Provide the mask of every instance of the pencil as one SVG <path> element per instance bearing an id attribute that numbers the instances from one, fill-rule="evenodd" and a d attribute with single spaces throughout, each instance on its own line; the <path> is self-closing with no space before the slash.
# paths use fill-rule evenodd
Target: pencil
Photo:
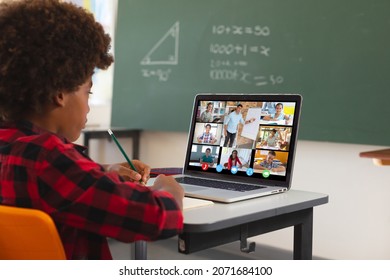
<path id="1" fill-rule="evenodd" d="M 108 129 L 108 132 L 118 147 L 122 154 L 125 158 L 127 162 L 134 171 L 138 172 L 137 170 L 125 152 L 115 136 L 111 130 L 112 129 Z"/>

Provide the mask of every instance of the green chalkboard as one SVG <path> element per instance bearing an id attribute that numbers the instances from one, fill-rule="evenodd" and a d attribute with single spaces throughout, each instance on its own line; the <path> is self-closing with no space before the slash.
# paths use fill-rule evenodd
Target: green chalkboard
<path id="1" fill-rule="evenodd" d="M 384 0 L 219 0 L 119 0 L 118 5 L 118 18 L 115 42 L 115 66 L 112 117 L 112 125 L 149 130 L 168 131 L 188 131 L 193 98 L 198 93 L 255 93 L 278 92 L 300 93 L 303 97 L 303 104 L 299 139 L 381 145 L 390 145 L 390 0 Z"/>

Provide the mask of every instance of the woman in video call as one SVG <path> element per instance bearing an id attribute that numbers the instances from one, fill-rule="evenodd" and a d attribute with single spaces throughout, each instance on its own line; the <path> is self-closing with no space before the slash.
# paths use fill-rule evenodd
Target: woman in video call
<path id="1" fill-rule="evenodd" d="M 233 150 L 230 156 L 229 156 L 227 168 L 229 171 L 233 166 L 237 166 L 239 168 L 243 167 L 242 166 L 242 164 L 239 158 L 238 159 L 238 154 L 237 150 Z"/>
<path id="2" fill-rule="evenodd" d="M 208 102 L 207 105 L 206 110 L 201 114 L 200 119 L 201 122 L 212 122 L 213 120 L 212 114 L 213 108 L 213 104 L 212 102 Z"/>
<path id="3" fill-rule="evenodd" d="M 284 114 L 283 109 L 283 104 L 281 103 L 277 103 L 275 107 L 276 111 L 274 114 L 268 115 L 263 117 L 263 120 L 270 121 L 279 121 L 284 120 L 289 121 L 290 119 L 290 117 L 288 115 Z"/>

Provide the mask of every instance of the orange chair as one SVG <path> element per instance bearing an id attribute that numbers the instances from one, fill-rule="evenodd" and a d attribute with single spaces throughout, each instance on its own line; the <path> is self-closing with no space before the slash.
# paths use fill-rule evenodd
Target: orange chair
<path id="1" fill-rule="evenodd" d="M 55 225 L 53 221 L 49 215 L 39 210 L 0 205 L 0 259 L 18 260 L 65 260 L 66 257 L 62 243 Z"/>

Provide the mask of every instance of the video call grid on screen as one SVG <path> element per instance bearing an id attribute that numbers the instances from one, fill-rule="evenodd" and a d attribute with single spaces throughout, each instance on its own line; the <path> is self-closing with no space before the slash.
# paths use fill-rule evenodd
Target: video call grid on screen
<path id="1" fill-rule="evenodd" d="M 187 170 L 191 170 L 219 174 L 228 174 L 235 176 L 266 179 L 280 181 L 285 181 L 291 160 L 290 149 L 294 145 L 293 141 L 296 130 L 294 126 L 298 120 L 296 116 L 297 109 L 297 103 L 283 100 L 258 101 L 242 100 L 221 101 L 211 100 L 201 100 L 197 102 L 193 118 L 193 129 L 190 133 L 191 149 L 190 154 L 187 158 L 186 166 Z M 234 164 L 233 160 L 228 160 L 234 153 L 239 160 Z M 230 132 L 225 137 L 225 124 Z M 237 121 L 238 123 L 235 135 L 233 134 Z"/>

